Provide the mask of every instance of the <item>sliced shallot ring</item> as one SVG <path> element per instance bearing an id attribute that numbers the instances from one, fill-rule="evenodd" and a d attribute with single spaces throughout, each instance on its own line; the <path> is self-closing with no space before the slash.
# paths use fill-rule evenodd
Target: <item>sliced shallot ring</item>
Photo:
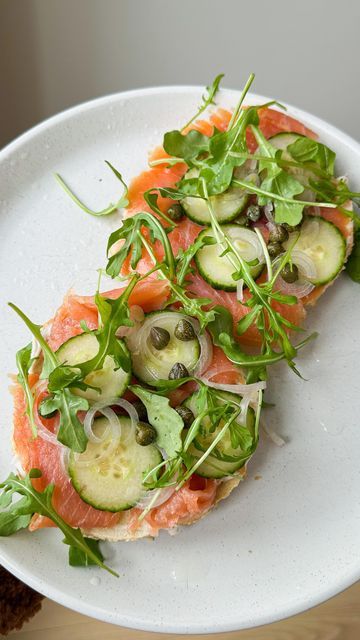
<path id="1" fill-rule="evenodd" d="M 98 444 L 106 440 L 112 431 L 114 435 L 118 435 L 118 439 L 120 439 L 121 433 L 121 426 L 116 414 L 108 405 L 100 407 L 96 406 L 100 403 L 95 404 L 88 411 L 85 416 L 84 423 L 84 431 L 89 441 Z M 104 417 L 108 419 L 109 423 L 104 432 L 101 438 L 95 435 L 92 429 L 92 425 L 97 412 L 101 413 Z"/>

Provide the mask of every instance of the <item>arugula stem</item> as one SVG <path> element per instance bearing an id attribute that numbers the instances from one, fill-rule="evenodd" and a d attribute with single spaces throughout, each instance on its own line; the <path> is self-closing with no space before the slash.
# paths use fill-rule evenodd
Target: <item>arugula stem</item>
<path id="1" fill-rule="evenodd" d="M 310 170 L 315 173 L 321 177 L 326 178 L 330 178 L 327 172 L 319 168 L 315 163 L 307 162 L 302 163 L 295 161 L 286 160 L 281 158 L 274 158 L 260 155 L 256 154 L 241 152 L 230 152 L 229 156 L 234 157 L 243 158 L 246 160 L 254 160 L 259 162 L 264 161 L 276 164 L 281 168 L 291 167 L 303 169 L 305 168 Z"/>
<path id="2" fill-rule="evenodd" d="M 151 167 L 155 167 L 162 164 L 166 164 L 170 166 L 174 166 L 176 164 L 180 163 L 184 164 L 184 159 L 175 156 L 171 156 L 166 158 L 161 158 L 157 160 L 153 160 L 149 162 L 149 166 Z"/>
<path id="3" fill-rule="evenodd" d="M 293 199 L 289 198 L 260 189 L 262 188 L 257 187 L 251 183 L 237 179 L 233 179 L 230 186 L 238 186 L 244 189 L 257 194 L 267 197 L 271 200 L 276 200 L 287 203 L 292 204 L 296 204 L 306 206 L 314 206 L 330 208 L 337 208 L 337 205 L 333 203 L 313 202 L 298 200 Z"/>
<path id="4" fill-rule="evenodd" d="M 227 129 L 229 132 L 235 125 L 244 100 L 255 78 L 255 74 L 251 73 L 245 85 L 240 97 L 239 101 L 234 110 Z"/>
<path id="5" fill-rule="evenodd" d="M 105 208 L 97 212 L 91 209 L 80 200 L 65 182 L 59 174 L 55 173 L 54 175 L 56 180 L 71 199 L 86 213 L 95 217 L 100 217 L 109 215 L 115 212 L 120 206 L 121 201 L 122 203 L 122 198 L 115 204 L 111 203 Z"/>
<path id="6" fill-rule="evenodd" d="M 240 411 L 237 411 L 230 417 L 214 439 L 211 444 L 205 452 L 190 469 L 186 473 L 181 481 L 177 486 L 176 491 L 178 491 L 183 485 L 205 460 L 209 456 L 211 452 L 222 438 L 227 430 L 240 414 Z"/>

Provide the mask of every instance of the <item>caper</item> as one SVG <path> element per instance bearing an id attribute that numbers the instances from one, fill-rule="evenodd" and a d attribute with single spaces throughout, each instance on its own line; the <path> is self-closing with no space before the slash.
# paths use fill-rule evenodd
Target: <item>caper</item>
<path id="1" fill-rule="evenodd" d="M 175 407 L 175 411 L 179 414 L 182 419 L 184 423 L 184 427 L 188 429 L 191 425 L 195 419 L 195 417 L 191 409 L 183 405 L 178 405 L 180 406 Z"/>
<path id="2" fill-rule="evenodd" d="M 193 326 L 189 321 L 184 319 L 180 319 L 175 328 L 174 333 L 175 337 L 182 341 L 190 341 L 195 339 L 196 335 Z"/>
<path id="3" fill-rule="evenodd" d="M 174 364 L 170 371 L 168 376 L 169 380 L 175 380 L 184 378 L 189 376 L 189 373 L 186 367 L 183 363 L 177 363 Z"/>
<path id="4" fill-rule="evenodd" d="M 50 413 L 46 412 L 45 414 L 44 406 L 43 406 L 45 402 L 52 398 L 54 396 L 49 396 L 40 402 L 38 410 L 39 415 L 44 419 L 51 419 L 56 416 L 57 412 L 57 410 L 56 409 Z"/>
<path id="5" fill-rule="evenodd" d="M 179 221 L 184 217 L 185 213 L 184 209 L 180 203 L 173 203 L 169 208 L 167 212 L 167 214 L 174 222 Z"/>
<path id="6" fill-rule="evenodd" d="M 156 440 L 157 434 L 156 429 L 148 423 L 143 422 L 139 422 L 136 427 L 135 438 L 137 443 L 142 446 L 146 446 L 152 443 Z"/>
<path id="7" fill-rule="evenodd" d="M 142 401 L 138 400 L 137 400 L 132 403 L 134 408 L 138 414 L 139 420 L 147 422 L 148 418 L 147 411 L 145 406 Z"/>
<path id="8" fill-rule="evenodd" d="M 260 219 L 261 215 L 261 211 L 259 206 L 257 205 L 250 205 L 247 210 L 246 214 L 248 219 L 252 222 L 256 222 Z"/>
<path id="9" fill-rule="evenodd" d="M 168 344 L 170 340 L 170 336 L 169 332 L 165 329 L 161 327 L 152 327 L 150 331 L 150 340 L 152 344 L 157 350 L 161 350 L 165 348 Z"/>
<path id="10" fill-rule="evenodd" d="M 280 242 L 272 242 L 267 245 L 268 252 L 271 258 L 275 258 L 280 255 L 283 252 L 283 248 Z"/>
<path id="11" fill-rule="evenodd" d="M 281 271 L 281 276 L 284 281 L 288 283 L 293 283 L 297 281 L 299 277 L 299 272 L 298 267 L 294 264 L 290 265 L 290 263 L 287 263 L 283 268 Z"/>
<path id="12" fill-rule="evenodd" d="M 276 242 L 282 243 L 286 241 L 288 239 L 289 235 L 287 229 L 282 225 L 276 225 L 269 235 L 269 239 L 271 243 Z"/>

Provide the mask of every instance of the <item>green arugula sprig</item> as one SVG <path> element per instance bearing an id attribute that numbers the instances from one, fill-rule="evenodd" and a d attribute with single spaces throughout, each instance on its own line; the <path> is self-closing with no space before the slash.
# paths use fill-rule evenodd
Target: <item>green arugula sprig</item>
<path id="1" fill-rule="evenodd" d="M 75 451 L 80 453 L 85 450 L 87 442 L 87 438 L 82 424 L 76 414 L 81 410 L 87 410 L 89 405 L 87 400 L 76 395 L 68 387 L 53 390 L 54 395 L 51 399 L 51 406 L 47 407 L 48 411 L 58 410 L 60 418 L 57 438 L 61 443 Z M 19 316 L 23 321 L 39 343 L 41 347 L 44 359 L 41 376 L 43 378 L 48 378 L 51 374 L 60 364 L 57 357 L 41 334 L 41 325 L 37 325 L 30 320 L 15 304 L 9 302 L 9 305 Z M 28 399 L 28 394 L 25 386 L 25 391 Z M 23 383 L 22 376 L 19 382 Z"/>
<path id="2" fill-rule="evenodd" d="M 212 302 L 210 298 L 190 296 L 185 286 L 171 279 L 170 273 L 166 262 L 159 262 L 156 257 L 150 245 L 144 237 L 140 236 L 142 242 L 154 264 L 154 268 L 158 270 L 159 277 L 167 281 L 172 294 L 167 302 L 168 306 L 175 303 L 181 303 L 183 312 L 195 318 L 199 321 L 200 331 L 204 330 L 208 323 L 214 319 L 215 315 L 213 309 L 203 309 L 210 306 Z M 183 263 L 179 263 L 180 265 L 181 276 L 185 278 Z"/>
<path id="3" fill-rule="evenodd" d="M 264 379 L 266 375 L 266 367 L 287 358 L 286 357 L 285 350 L 277 351 L 270 346 L 267 352 L 255 355 L 244 352 L 239 342 L 235 340 L 232 333 L 233 329 L 233 319 L 231 314 L 228 309 L 217 304 L 214 308 L 216 315 L 214 321 L 208 325 L 214 344 L 221 348 L 230 361 L 246 369 L 256 369 L 258 378 Z M 314 332 L 299 343 L 293 346 L 296 353 L 318 335 Z M 253 311 L 244 316 L 243 320 L 249 319 L 241 325 L 244 331 L 254 322 L 256 315 Z M 259 310 L 255 307 L 257 312 Z"/>
<path id="4" fill-rule="evenodd" d="M 55 174 L 55 178 L 62 188 L 79 207 L 86 213 L 95 217 L 101 217 L 109 215 L 119 209 L 124 208 L 128 205 L 129 202 L 127 197 L 128 189 L 120 173 L 109 161 L 104 161 L 123 185 L 123 192 L 117 203 L 111 203 L 106 207 L 99 211 L 95 211 L 83 203 L 70 188 L 58 173 Z"/>
<path id="5" fill-rule="evenodd" d="M 155 266 L 141 278 L 147 277 L 151 273 L 157 271 L 159 278 L 164 279 L 168 282 L 172 295 L 167 303 L 180 302 L 185 313 L 197 318 L 203 330 L 206 324 L 214 319 L 214 313 L 210 310 L 206 310 L 202 307 L 211 304 L 211 299 L 190 297 L 184 285 L 185 278 L 189 271 L 192 256 L 185 252 L 178 260 L 175 259 L 170 241 L 166 232 L 159 220 L 147 212 L 140 212 L 132 217 L 125 220 L 123 226 L 111 234 L 108 243 L 108 255 L 119 240 L 124 242 L 110 257 L 106 269 L 107 274 L 113 277 L 118 275 L 126 259 L 130 256 L 131 267 L 135 270 L 142 256 L 142 251 L 145 247 Z M 155 240 L 159 241 L 164 252 L 164 260 L 158 260 L 151 245 Z M 144 229 L 148 230 L 150 243 L 143 233 Z"/>
<path id="6" fill-rule="evenodd" d="M 211 85 L 206 87 L 206 91 L 202 98 L 202 102 L 194 116 L 183 126 L 182 131 L 189 127 L 192 122 L 198 118 L 211 104 L 214 104 L 214 99 L 219 89 L 220 83 L 225 74 L 218 74 L 214 80 Z"/>
<path id="7" fill-rule="evenodd" d="M 223 255 L 227 256 L 234 269 L 233 277 L 237 280 L 242 277 L 252 296 L 245 304 L 251 308 L 251 322 L 255 323 L 263 338 L 263 351 L 266 356 L 272 354 L 272 346 L 274 342 L 279 344 L 290 367 L 298 374 L 293 359 L 296 354 L 296 351 L 290 340 L 286 328 L 296 329 L 297 327 L 288 321 L 279 313 L 275 311 L 271 305 L 271 299 L 279 295 L 274 289 L 275 282 L 259 284 L 253 279 L 249 266 L 240 254 L 231 240 L 218 222 L 215 215 L 208 195 L 206 182 L 203 180 L 203 188 L 204 198 L 208 206 L 212 229 L 215 237 L 223 250 Z M 241 335 L 248 327 L 250 320 L 246 316 L 237 324 L 237 332 Z M 289 304 L 293 304 L 297 300 L 290 296 L 281 296 Z"/>
<path id="8" fill-rule="evenodd" d="M 99 328 L 91 333 L 96 337 L 99 346 L 96 355 L 91 359 L 73 366 L 65 365 L 59 362 L 58 358 L 41 334 L 41 326 L 33 323 L 16 305 L 8 303 L 22 319 L 40 344 L 44 359 L 41 377 L 48 380 L 48 390 L 50 394 L 41 404 L 41 415 L 45 416 L 55 411 L 59 411 L 59 427 L 57 438 L 60 442 L 72 450 L 80 453 L 85 450 L 87 443 L 87 438 L 82 424 L 77 416 L 78 412 L 89 409 L 89 404 L 87 400 L 73 393 L 72 388 L 85 390 L 92 387 L 85 382 L 86 375 L 102 368 L 107 356 L 111 356 L 117 368 L 121 368 L 125 371 L 129 371 L 131 367 L 130 356 L 122 340 L 118 339 L 116 335 L 117 329 L 121 326 L 132 326 L 129 309 L 128 299 L 137 283 L 141 278 L 140 274 L 135 274 L 121 295 L 115 299 L 106 299 L 97 292 L 95 300 L 99 313 Z M 30 344 L 18 353 L 19 380 L 25 391 L 27 402 L 27 409 L 31 426 L 34 422 L 33 411 L 33 399 L 28 379 L 31 349 Z M 33 425 L 32 429 L 35 436 L 36 432 Z"/>
<path id="9" fill-rule="evenodd" d="M 21 349 L 16 354 L 16 362 L 18 370 L 18 374 L 17 379 L 23 388 L 25 393 L 26 403 L 26 414 L 28 417 L 32 433 L 35 438 L 37 435 L 37 427 L 34 418 L 33 412 L 34 400 L 29 381 L 29 373 L 33 360 L 31 356 L 32 350 L 32 345 L 30 342 L 28 345 Z"/>
<path id="10" fill-rule="evenodd" d="M 168 458 L 146 473 L 143 479 L 144 486 L 150 489 L 159 489 L 170 486 L 176 486 L 176 490 L 180 489 L 183 485 L 207 458 L 210 455 L 220 460 L 225 460 L 226 456 L 218 449 L 217 445 L 228 431 L 233 447 L 242 447 L 241 461 L 243 465 L 249 459 L 256 449 L 258 442 L 259 414 L 257 417 L 254 432 L 250 432 L 245 425 L 246 416 L 242 416 L 243 425 L 237 423 L 240 413 L 240 400 L 234 401 L 229 397 L 225 402 L 219 391 L 208 386 L 198 378 L 190 377 L 179 380 L 167 381 L 169 380 L 158 381 L 158 388 L 156 393 L 141 389 L 139 394 L 138 387 L 133 388 L 135 392 L 145 403 L 148 410 L 149 421 L 155 428 L 159 430 L 159 421 L 158 412 L 161 401 L 160 422 L 164 424 L 168 423 L 167 438 L 164 445 Z M 198 384 L 196 416 L 182 443 L 180 436 L 181 430 L 172 414 L 176 413 L 168 404 L 168 400 L 161 395 L 181 386 L 192 380 Z M 209 421 L 210 432 L 219 431 L 207 448 L 201 447 L 198 440 L 198 435 L 203 434 L 204 426 L 204 420 Z M 194 456 L 189 451 L 192 444 L 203 453 L 200 457 Z M 262 401 L 262 392 L 258 392 L 258 414 Z M 141 518 L 145 516 L 150 507 L 142 513 Z"/>
<path id="11" fill-rule="evenodd" d="M 122 226 L 111 234 L 108 241 L 107 252 L 109 253 L 117 242 L 123 241 L 121 247 L 110 256 L 106 269 L 107 274 L 112 277 L 118 276 L 124 263 L 129 255 L 131 268 L 135 269 L 142 256 L 142 233 L 144 229 L 148 230 L 150 242 L 154 243 L 156 239 L 159 240 L 165 252 L 165 259 L 170 278 L 173 279 L 175 274 L 175 262 L 171 245 L 164 228 L 158 219 L 148 212 L 139 212 L 135 216 L 125 219 Z"/>
<path id="12" fill-rule="evenodd" d="M 86 539 L 79 529 L 74 529 L 64 521 L 54 508 L 52 502 L 54 489 L 54 485 L 50 484 L 42 491 L 38 491 L 34 486 L 32 481 L 41 477 L 42 473 L 39 469 L 32 469 L 23 479 L 12 473 L 0 485 L 2 492 L 0 496 L 0 536 L 9 536 L 28 526 L 32 517 L 35 513 L 51 519 L 64 535 L 64 543 L 70 546 L 69 553 L 70 564 L 79 566 L 94 564 L 109 572 L 114 576 L 119 577 L 117 573 L 106 565 L 97 544 Z M 12 500 L 16 495 L 21 496 L 19 500 Z"/>

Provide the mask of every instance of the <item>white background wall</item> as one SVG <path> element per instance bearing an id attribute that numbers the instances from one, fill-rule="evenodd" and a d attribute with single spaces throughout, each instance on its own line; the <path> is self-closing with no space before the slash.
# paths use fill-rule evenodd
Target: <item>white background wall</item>
<path id="1" fill-rule="evenodd" d="M 360 0 L 156 0 L 155 0 L 0 0 L 0 146 L 42 119 L 76 103 L 104 94 L 141 86 L 172 84 L 206 84 L 220 71 L 226 72 L 224 87 L 241 87 L 251 70 L 256 72 L 254 91 L 295 104 L 329 120 L 355 137 L 360 138 L 359 106 L 360 102 L 359 44 Z"/>

